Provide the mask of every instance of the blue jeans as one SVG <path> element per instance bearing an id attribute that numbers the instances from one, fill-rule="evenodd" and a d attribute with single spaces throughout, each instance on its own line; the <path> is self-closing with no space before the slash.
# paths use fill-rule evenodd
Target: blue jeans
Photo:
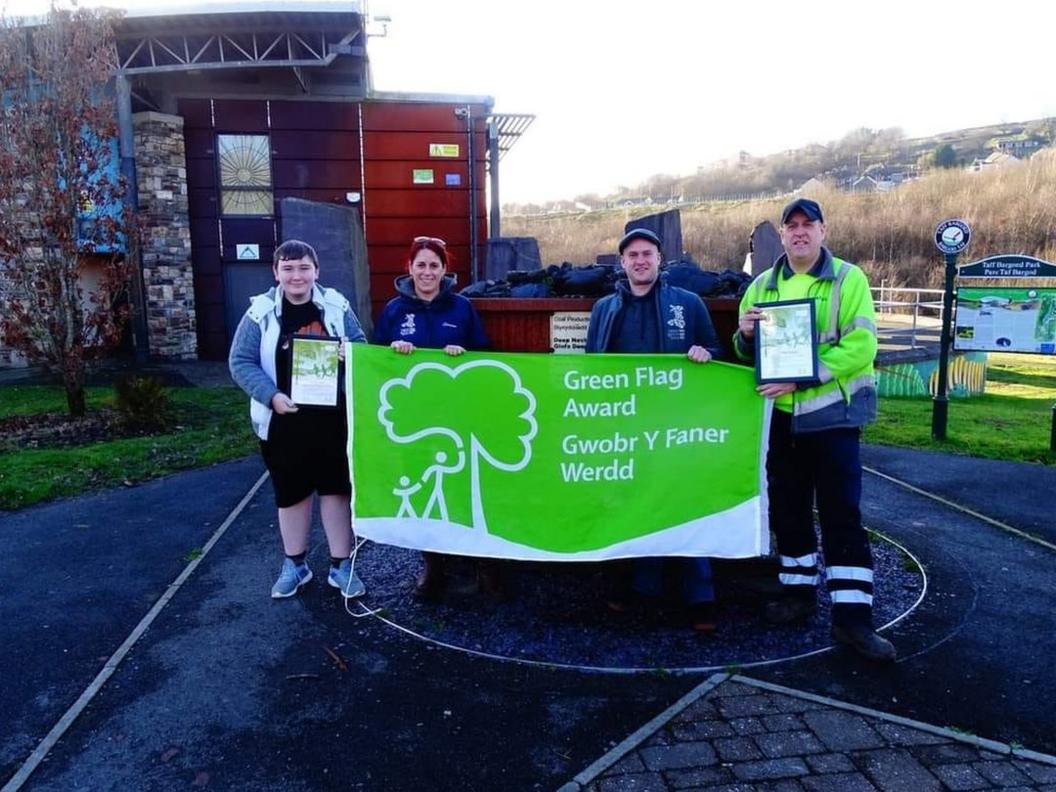
<path id="1" fill-rule="evenodd" d="M 715 601 L 715 595 L 710 560 L 706 557 L 681 558 L 643 557 L 634 559 L 633 584 L 634 591 L 646 596 L 660 596 L 663 591 L 663 572 L 666 561 L 680 568 L 683 600 L 688 604 L 695 604 Z"/>

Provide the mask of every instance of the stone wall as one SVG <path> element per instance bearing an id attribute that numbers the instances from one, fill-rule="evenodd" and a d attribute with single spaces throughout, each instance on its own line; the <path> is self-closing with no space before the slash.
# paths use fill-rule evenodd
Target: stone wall
<path id="1" fill-rule="evenodd" d="M 193 359 L 197 357 L 194 287 L 192 266 L 185 149 L 182 117 L 152 112 L 133 114 L 136 167 L 140 218 L 142 225 L 142 254 L 150 357 L 170 359 Z"/>

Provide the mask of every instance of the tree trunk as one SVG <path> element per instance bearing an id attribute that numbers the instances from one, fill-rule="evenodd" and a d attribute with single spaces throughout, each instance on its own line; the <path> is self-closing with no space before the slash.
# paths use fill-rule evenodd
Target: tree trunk
<path id="1" fill-rule="evenodd" d="M 62 379 L 65 392 L 69 414 L 73 417 L 83 417 L 86 411 L 85 390 L 85 369 L 83 360 L 78 357 L 70 356 L 64 362 L 62 374 Z"/>

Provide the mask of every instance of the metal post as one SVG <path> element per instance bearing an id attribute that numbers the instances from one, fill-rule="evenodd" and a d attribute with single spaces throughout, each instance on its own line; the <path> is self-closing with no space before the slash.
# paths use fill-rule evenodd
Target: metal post
<path id="1" fill-rule="evenodd" d="M 933 402 L 932 433 L 933 439 L 942 440 L 946 438 L 948 407 L 947 386 L 949 353 L 952 337 L 951 326 L 953 307 L 953 290 L 957 259 L 957 254 L 948 254 L 944 257 L 946 262 L 945 277 L 945 288 L 943 298 L 943 309 L 937 392 Z"/>
<path id="2" fill-rule="evenodd" d="M 121 173 L 126 181 L 127 188 L 124 211 L 134 214 L 138 213 L 138 189 L 134 148 L 134 134 L 132 121 L 130 84 L 124 74 L 115 76 L 115 87 L 118 122 L 119 144 Z M 142 263 L 142 253 L 139 243 L 129 235 L 127 242 L 127 255 L 132 258 L 132 280 L 130 291 L 133 310 L 133 328 L 136 363 L 142 365 L 147 362 L 149 354 L 149 342 Z"/>
<path id="3" fill-rule="evenodd" d="M 476 198 L 476 169 L 474 145 L 474 121 L 471 107 L 467 105 L 465 109 L 465 115 L 467 126 L 467 156 L 469 168 L 468 175 L 469 209 L 469 224 L 470 238 L 469 242 L 470 258 L 470 277 L 472 282 L 479 280 L 480 276 L 478 260 Z"/>
<path id="4" fill-rule="evenodd" d="M 921 293 L 918 289 L 915 293 L 912 312 L 911 341 L 911 348 L 916 348 L 917 344 L 916 340 L 917 336 L 917 321 L 920 308 Z"/>
<path id="5" fill-rule="evenodd" d="M 501 223 L 499 193 L 499 131 L 496 123 L 493 119 L 488 121 L 487 128 L 489 150 L 490 188 L 491 197 L 490 204 L 490 223 L 489 234 L 490 238 L 495 239 L 501 237 Z"/>
<path id="6" fill-rule="evenodd" d="M 1056 404 L 1054 404 L 1052 408 L 1052 418 L 1050 432 L 1050 451 L 1056 452 Z"/>

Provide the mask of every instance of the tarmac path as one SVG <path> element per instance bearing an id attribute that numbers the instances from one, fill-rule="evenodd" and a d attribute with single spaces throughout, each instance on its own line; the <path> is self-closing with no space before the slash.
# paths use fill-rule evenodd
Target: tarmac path
<path id="1" fill-rule="evenodd" d="M 265 594 L 276 569 L 274 512 L 267 485 L 249 503 L 31 777 L 24 789 L 173 789 L 191 786 L 220 789 L 554 789 L 700 682 L 701 676 L 614 676 L 526 667 L 437 649 L 395 632 L 372 618 L 353 620 L 324 581 L 325 546 L 312 549 L 317 579 L 295 600 L 273 603 Z M 880 669 L 839 650 L 781 666 L 752 670 L 752 677 L 1043 751 L 1056 753 L 1056 715 L 1049 704 L 1056 682 L 1051 621 L 1056 604 L 1055 552 L 876 476 L 867 475 L 862 511 L 867 525 L 905 544 L 925 564 L 930 588 L 921 607 L 889 633 L 902 655 L 895 666 Z M 54 503 L 0 516 L 9 551 L 0 559 L 3 686 L 0 695 L 5 724 L 0 736 L 0 782 L 12 776 L 185 565 L 232 511 L 262 471 L 254 458 L 128 488 Z M 869 447 L 865 464 L 1040 536 L 1052 537 L 1053 525 L 1044 504 L 1056 487 L 1056 469 Z"/>

